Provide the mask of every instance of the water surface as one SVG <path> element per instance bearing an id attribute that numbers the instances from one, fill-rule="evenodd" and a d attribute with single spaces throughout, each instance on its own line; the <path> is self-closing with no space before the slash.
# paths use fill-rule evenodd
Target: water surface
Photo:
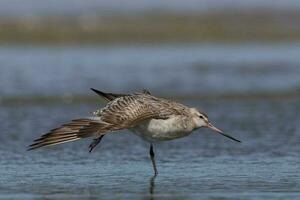
<path id="1" fill-rule="evenodd" d="M 256 44 L 242 43 L 240 44 L 194 44 L 160 45 L 136 45 L 114 46 L 82 46 L 53 47 L 49 46 L 33 47 L 0 47 L 0 96 L 37 95 L 83 95 L 90 96 L 89 87 L 95 87 L 106 91 L 125 92 L 134 91 L 146 88 L 156 93 L 183 94 L 216 94 L 239 93 L 274 92 L 291 91 L 300 89 L 300 59 L 299 55 L 300 47 L 298 43 L 267 44 Z"/>
<path id="2" fill-rule="evenodd" d="M 27 152 L 26 147 L 32 140 L 48 130 L 71 119 L 86 115 L 101 105 L 94 104 L 83 104 L 15 106 L 2 106 L 0 116 L 1 121 L 0 172 L 0 198 L 25 198 L 32 199 L 47 198 L 51 199 L 74 198 L 89 198 L 112 199 L 126 198 L 137 199 L 216 199 L 299 199 L 300 193 L 300 162 L 299 153 L 300 130 L 298 125 L 300 121 L 299 113 L 300 105 L 298 100 L 257 100 L 247 101 L 233 100 L 217 101 L 186 101 L 187 104 L 204 108 L 216 125 L 232 135 L 240 139 L 244 143 L 236 143 L 205 129 L 201 129 L 188 137 L 177 140 L 156 144 L 155 149 L 159 175 L 154 181 L 154 187 L 151 183 L 152 169 L 148 153 L 149 144 L 126 131 L 107 135 L 99 146 L 92 153 L 88 153 L 88 146 L 91 140 L 84 140 L 59 146 Z"/>
<path id="3" fill-rule="evenodd" d="M 131 13 L 161 11 L 167 11 L 189 13 L 192 11 L 197 12 L 209 12 L 229 9 L 233 10 L 250 9 L 268 9 L 272 10 L 281 9 L 299 9 L 300 6 L 299 1 L 293 0 L 278 1 L 270 0 L 261 1 L 257 0 L 245 0 L 241 1 L 237 0 L 200 0 L 196 1 L 192 0 L 181 1 L 177 0 L 168 1 L 152 0 L 135 0 L 127 1 L 125 5 L 121 0 L 113 0 L 109 1 L 101 0 L 88 0 L 84 1 L 76 0 L 67 1 L 67 2 L 56 0 L 42 0 L 44 1 L 36 0 L 27 0 L 27 4 L 21 4 L 16 0 L 2 0 L 0 3 L 0 11 L 2 15 L 18 16 L 23 15 L 39 15 L 47 13 L 48 14 L 62 14 L 87 13 L 107 14 L 122 13 Z"/>
<path id="4" fill-rule="evenodd" d="M 300 84 L 300 61 L 298 44 L 287 43 L 278 45 L 264 44 L 199 44 L 155 45 L 151 46 L 135 45 L 121 46 L 27 47 L 13 46 L 0 48 L 0 99 L 9 99 L 0 103 L 0 199 L 60 199 L 64 198 L 137 199 L 299 199 L 300 195 L 300 128 L 300 102 L 297 96 L 291 98 L 284 96 L 286 91 L 298 91 Z M 104 105 L 88 102 L 72 103 L 72 101 L 54 102 L 45 101 L 33 102 L 28 104 L 9 102 L 10 98 L 17 99 L 22 95 L 30 98 L 34 97 L 71 95 L 96 96 L 89 91 L 90 86 L 107 91 L 128 92 L 147 88 L 155 94 L 169 94 L 173 96 L 192 94 L 205 96 L 212 94 L 249 94 L 274 92 L 284 98 L 239 98 L 235 96 L 228 98 L 193 99 L 185 98 L 183 103 L 202 108 L 218 127 L 244 142 L 236 143 L 205 129 L 201 129 L 188 137 L 177 140 L 155 144 L 155 150 L 159 174 L 155 181 L 151 182 L 153 172 L 148 153 L 150 145 L 126 131 L 107 135 L 93 153 L 88 153 L 89 139 L 54 147 L 27 152 L 26 148 L 33 140 L 49 130 L 72 119 L 87 116 L 92 111 Z"/>

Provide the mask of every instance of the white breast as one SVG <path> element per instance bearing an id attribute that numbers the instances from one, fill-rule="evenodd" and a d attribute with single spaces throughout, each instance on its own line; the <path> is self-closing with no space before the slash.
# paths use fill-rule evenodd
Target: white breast
<path id="1" fill-rule="evenodd" d="M 177 116 L 164 120 L 162 119 L 153 119 L 146 121 L 135 127 L 129 130 L 131 130 L 137 135 L 150 142 L 159 141 L 170 140 L 186 136 L 190 134 L 193 129 L 192 125 L 187 122 L 189 121 L 184 118 Z"/>

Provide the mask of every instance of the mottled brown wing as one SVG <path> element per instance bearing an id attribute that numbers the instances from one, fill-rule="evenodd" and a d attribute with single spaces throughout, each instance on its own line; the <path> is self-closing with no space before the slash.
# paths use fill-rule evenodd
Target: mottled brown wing
<path id="1" fill-rule="evenodd" d="M 100 113 L 101 117 L 101 120 L 107 123 L 115 125 L 115 130 L 118 130 L 127 128 L 131 128 L 135 126 L 141 122 L 150 119 L 167 119 L 172 115 L 176 115 L 180 114 L 179 110 L 173 107 L 170 102 L 164 101 L 162 99 L 156 98 L 150 95 L 143 94 L 134 95 L 121 97 L 114 100 L 108 103 L 107 106 L 102 109 Z M 179 109 L 184 109 L 183 105 L 181 108 Z"/>

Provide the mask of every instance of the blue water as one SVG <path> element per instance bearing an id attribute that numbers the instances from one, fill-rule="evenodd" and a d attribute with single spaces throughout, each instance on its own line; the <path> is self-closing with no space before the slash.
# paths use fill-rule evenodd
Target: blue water
<path id="1" fill-rule="evenodd" d="M 129 132 L 124 131 L 107 135 L 93 153 L 88 153 L 88 146 L 91 140 L 85 140 L 48 148 L 27 152 L 26 147 L 33 140 L 48 130 L 72 119 L 87 115 L 87 113 L 101 106 L 97 104 L 35 105 L 2 106 L 0 116 L 1 121 L 0 172 L 0 198 L 25 198 L 32 199 L 47 198 L 51 199 L 74 198 L 88 198 L 111 199 L 129 198 L 134 199 L 209 199 L 213 198 L 230 199 L 300 199 L 300 164 L 299 151 L 300 131 L 299 127 L 300 119 L 299 115 L 300 105 L 298 100 L 254 100 L 248 101 L 230 100 L 205 101 L 185 101 L 186 104 L 204 108 L 214 123 L 228 133 L 243 141 L 243 143 L 236 143 L 205 129 L 201 129 L 188 137 L 177 140 L 155 144 L 156 157 L 159 173 L 155 181 L 151 182 L 153 172 L 148 153 L 149 144 Z"/>
<path id="2" fill-rule="evenodd" d="M 298 92 L 300 68 L 299 45 L 290 43 L 273 45 L 265 44 L 216 45 L 212 44 L 200 45 L 115 46 L 55 47 L 0 47 L 0 97 L 7 100 L 0 102 L 0 199 L 125 199 L 300 199 L 300 116 L 300 104 L 299 97 L 290 98 L 285 96 L 286 91 Z M 250 94 L 258 92 L 279 94 L 283 98 L 241 98 L 237 95 L 230 98 L 198 98 L 179 100 L 183 103 L 203 109 L 215 125 L 243 142 L 238 144 L 206 129 L 201 129 L 188 137 L 154 145 L 159 174 L 155 179 L 151 179 L 153 172 L 148 153 L 150 145 L 127 131 L 123 131 L 106 135 L 100 145 L 90 154 L 87 150 L 91 140 L 89 139 L 28 152 L 26 148 L 31 142 L 42 134 L 72 119 L 87 116 L 92 111 L 102 106 L 101 102 L 74 102 L 64 101 L 60 102 L 38 101 L 25 103 L 12 101 L 22 95 L 32 98 L 44 96 L 79 95 L 97 97 L 89 91 L 90 86 L 107 91 L 128 92 L 146 88 L 159 95 L 179 95 Z"/>
<path id="3" fill-rule="evenodd" d="M 5 15 L 11 15 L 16 16 L 21 15 L 25 15 L 33 16 L 31 15 L 56 14 L 64 14 L 85 13 L 102 15 L 101 14 L 123 13 L 128 14 L 139 12 L 168 11 L 190 13 L 191 11 L 199 13 L 200 12 L 209 12 L 219 10 L 234 10 L 252 9 L 256 10 L 265 9 L 269 10 L 286 9 L 299 9 L 300 5 L 299 1 L 295 0 L 276 1 L 272 0 L 266 0 L 262 1 L 256 0 L 197 0 L 199 1 L 191 0 L 182 1 L 176 0 L 169 1 L 151 0 L 131 0 L 124 3 L 119 0 L 113 0 L 109 1 L 101 0 L 88 0 L 84 1 L 78 0 L 63 1 L 57 0 L 27 0 L 25 4 L 20 4 L 18 0 L 2 0 L 0 3 L 0 14 Z"/>
<path id="4" fill-rule="evenodd" d="M 35 95 L 90 95 L 89 88 L 94 87 L 117 92 L 126 92 L 139 90 L 145 88 L 157 93 L 204 94 L 212 94 L 262 92 L 279 92 L 300 89 L 300 59 L 299 55 L 300 49 L 299 43 L 265 44 L 242 44 L 193 44 L 171 45 L 139 45 L 117 46 L 101 46 L 95 47 L 91 46 L 55 47 L 12 47 L 6 46 L 0 47 L 0 96 Z"/>

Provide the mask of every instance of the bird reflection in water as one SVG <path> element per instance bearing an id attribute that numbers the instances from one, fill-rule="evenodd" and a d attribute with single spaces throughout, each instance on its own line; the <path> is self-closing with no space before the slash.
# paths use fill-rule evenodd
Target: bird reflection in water
<path id="1" fill-rule="evenodd" d="M 153 200 L 154 198 L 153 199 L 154 195 L 155 183 L 155 179 L 157 175 L 155 175 L 151 177 L 149 183 L 149 187 L 150 199 Z"/>

